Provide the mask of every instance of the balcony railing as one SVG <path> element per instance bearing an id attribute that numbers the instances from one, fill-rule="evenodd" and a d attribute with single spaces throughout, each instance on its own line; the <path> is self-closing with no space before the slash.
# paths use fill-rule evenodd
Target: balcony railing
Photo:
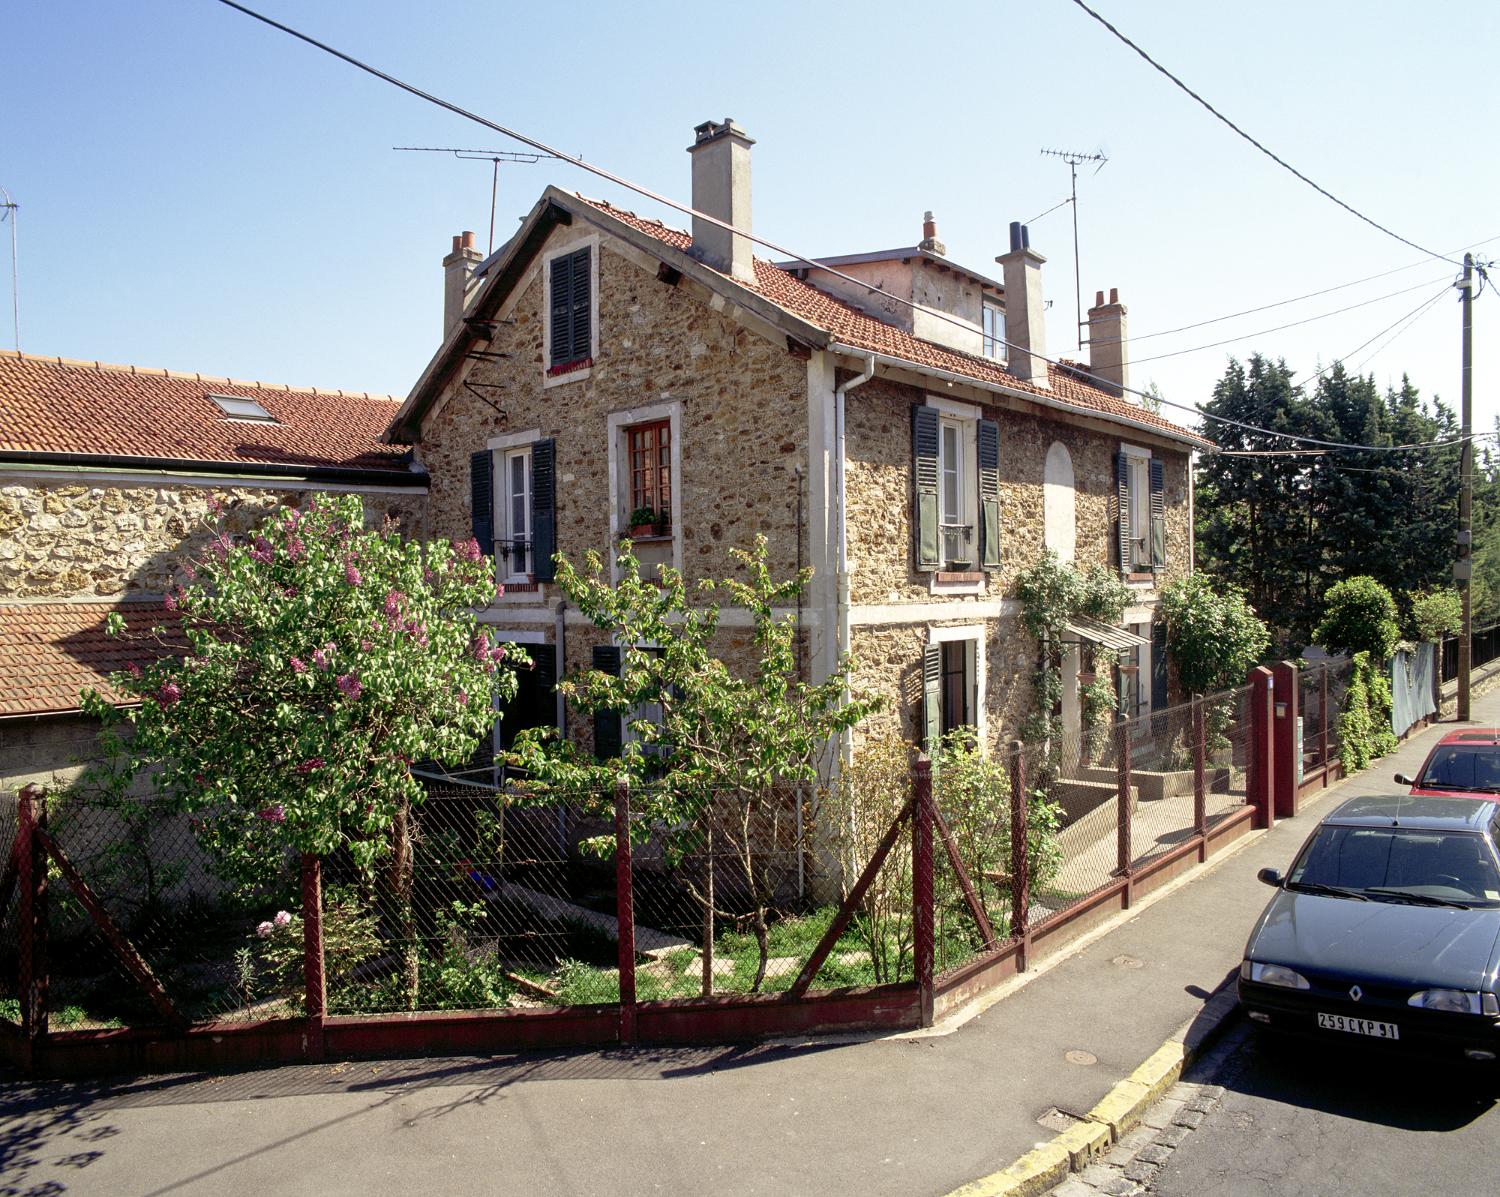
<path id="1" fill-rule="evenodd" d="M 974 525 L 955 523 L 942 523 L 940 527 L 943 543 L 942 559 L 944 566 L 968 568 L 974 564 L 976 557 L 974 547 Z"/>
<path id="2" fill-rule="evenodd" d="M 495 542 L 495 552 L 498 580 L 503 581 L 529 575 L 532 570 L 532 544 L 530 540 L 517 538 L 497 538 Z"/>

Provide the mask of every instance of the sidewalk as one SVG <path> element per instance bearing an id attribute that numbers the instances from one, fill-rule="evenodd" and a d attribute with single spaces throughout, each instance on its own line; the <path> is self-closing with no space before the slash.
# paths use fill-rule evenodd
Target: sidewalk
<path id="1" fill-rule="evenodd" d="M 1309 801 L 1300 816 L 1246 841 L 1039 975 L 957 1029 L 878 1040 L 295 1066 L 226 1076 L 157 1077 L 74 1084 L 8 1081 L 0 1098 L 0 1176 L 9 1191 L 92 1194 L 228 1193 L 381 1195 L 403 1193 L 569 1195 L 642 1193 L 940 1195 L 1006 1166 L 1053 1133 L 1035 1120 L 1049 1108 L 1085 1112 L 1191 1018 L 1238 967 L 1245 936 L 1270 893 L 1254 876 L 1262 865 L 1285 866 L 1320 815 L 1346 796 L 1395 789 L 1391 774 L 1416 768 L 1446 724 L 1422 732 L 1365 773 Z M 1474 702 L 1479 720 L 1500 722 L 1499 691 Z"/>

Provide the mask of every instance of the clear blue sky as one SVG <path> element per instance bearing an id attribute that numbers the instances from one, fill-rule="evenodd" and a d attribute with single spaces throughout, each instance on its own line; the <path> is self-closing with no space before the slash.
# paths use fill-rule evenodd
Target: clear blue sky
<path id="1" fill-rule="evenodd" d="M 380 0 L 259 0 L 263 11 L 467 106 L 686 201 L 692 125 L 732 114 L 754 137 L 755 230 L 814 256 L 913 244 L 924 208 L 934 209 L 950 256 L 983 271 L 1005 247 L 1008 221 L 1033 217 L 1067 195 L 1067 167 L 1037 153 L 1044 146 L 1108 152 L 1109 165 L 1079 183 L 1084 292 L 1119 286 L 1136 336 L 1260 305 L 1418 261 L 1421 256 L 1355 221 L 1243 144 L 1066 0 L 716 6 L 658 3 L 556 6 L 449 0 L 418 5 Z M 396 144 L 517 148 L 210 0 L 53 0 L 0 6 L 0 182 L 20 204 L 21 345 L 27 351 L 275 381 L 405 394 L 438 343 L 442 258 L 460 228 L 488 236 L 489 165 L 390 150 Z M 1104 13 L 1233 118 L 1324 185 L 1413 240 L 1442 251 L 1500 236 L 1500 96 L 1492 66 L 1500 31 L 1500 6 L 1490 2 L 1214 5 L 1096 0 Z M 1136 367 L 1133 378 L 1181 401 L 1202 402 L 1232 352 L 1282 354 L 1302 373 L 1350 351 L 1436 291 L 1450 268 L 1434 262 L 1288 308 L 1136 344 L 1137 359 L 1271 327 L 1428 282 L 1420 289 L 1303 327 Z M 1366 367 L 1384 383 L 1406 369 L 1425 393 L 1458 402 L 1458 306 L 1446 297 Z M 502 167 L 498 229 L 509 230 L 548 181 L 682 224 L 682 219 L 558 162 Z M 1049 349 L 1072 348 L 1072 240 L 1065 208 L 1032 225 L 1032 245 L 1048 256 Z M 1476 425 L 1488 428 L 1500 410 L 1500 295 L 1476 305 Z M 0 310 L 0 347 L 12 347 L 8 295 Z M 0 276 L 8 282 L 8 226 L 0 226 Z"/>

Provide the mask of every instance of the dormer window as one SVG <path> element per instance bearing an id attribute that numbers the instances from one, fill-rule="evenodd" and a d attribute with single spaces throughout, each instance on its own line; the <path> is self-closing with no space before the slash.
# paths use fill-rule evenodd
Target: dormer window
<path id="1" fill-rule="evenodd" d="M 206 397 L 214 403 L 228 419 L 242 421 L 270 423 L 280 422 L 255 400 L 244 397 L 210 393 Z"/>
<path id="2" fill-rule="evenodd" d="M 1005 336 L 1005 315 L 1004 308 L 996 302 L 985 300 L 983 304 L 983 355 L 1003 361 L 1007 358 Z"/>

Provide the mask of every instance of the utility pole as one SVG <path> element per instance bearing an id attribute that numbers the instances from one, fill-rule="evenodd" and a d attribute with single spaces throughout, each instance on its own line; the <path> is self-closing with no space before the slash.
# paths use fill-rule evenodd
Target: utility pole
<path id="1" fill-rule="evenodd" d="M 1457 721 L 1464 722 L 1471 719 L 1472 602 L 1472 481 L 1474 465 L 1472 434 L 1472 320 L 1474 261 L 1472 253 L 1465 253 L 1462 279 L 1459 283 L 1462 318 L 1461 369 L 1461 430 L 1462 440 L 1459 506 L 1458 559 L 1454 572 L 1460 585 L 1462 604 L 1462 625 L 1458 644 Z"/>

